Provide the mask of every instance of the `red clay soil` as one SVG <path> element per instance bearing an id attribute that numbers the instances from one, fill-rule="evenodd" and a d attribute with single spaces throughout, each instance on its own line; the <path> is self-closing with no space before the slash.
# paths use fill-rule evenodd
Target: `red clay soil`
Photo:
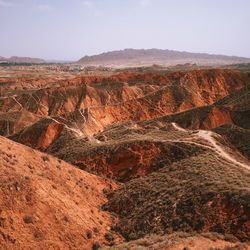
<path id="1" fill-rule="evenodd" d="M 28 126 L 33 124 L 41 119 L 41 117 L 37 115 L 32 113 L 25 110 L 21 111 L 13 112 L 10 111 L 6 113 L 4 113 L 0 112 L 0 135 L 4 136 L 8 136 L 12 134 L 18 133 L 21 130 Z"/>
<path id="2" fill-rule="evenodd" d="M 158 73 L 148 73 L 142 74 L 125 72 L 108 77 L 94 76 L 77 77 L 48 87 L 30 91 L 21 92 L 13 96 L 0 99 L 0 111 L 8 114 L 10 112 L 23 112 L 26 110 L 34 114 L 42 116 L 61 116 L 66 117 L 71 113 L 73 114 L 87 109 L 85 117 L 89 124 L 86 124 L 85 129 L 88 134 L 95 133 L 111 123 L 133 120 L 141 121 L 164 115 L 187 110 L 193 107 L 201 106 L 211 104 L 240 88 L 246 84 L 247 80 L 246 76 L 238 71 L 213 69 L 214 70 L 195 70 L 185 73 L 175 72 L 162 74 Z"/>
<path id="3" fill-rule="evenodd" d="M 1 249 L 91 249 L 95 242 L 105 242 L 104 235 L 109 231 L 111 226 L 114 222 L 114 218 L 108 213 L 100 210 L 101 205 L 107 201 L 102 190 L 117 187 L 114 183 L 107 181 L 78 169 L 60 160 L 11 141 L 5 138 L 0 137 L 0 219 L 0 241 Z"/>
<path id="4" fill-rule="evenodd" d="M 108 177 L 123 182 L 129 181 L 130 179 L 141 176 L 145 176 L 153 172 L 158 170 L 163 166 L 180 160 L 202 151 L 202 149 L 191 145 L 191 146 L 179 143 L 164 142 L 149 140 L 138 139 L 137 141 L 130 141 L 118 143 L 113 146 L 106 145 L 104 144 L 98 147 L 92 149 L 84 148 L 80 151 L 73 144 L 67 147 L 67 150 L 62 149 L 57 151 L 55 155 L 60 158 L 64 159 L 79 168 L 98 175 Z M 72 152 L 69 154 L 66 152 Z"/>
<path id="5" fill-rule="evenodd" d="M 42 119 L 37 123 L 36 123 L 31 126 L 26 128 L 17 134 L 13 136 L 9 137 L 12 139 L 30 147 L 43 151 L 49 147 L 60 135 L 64 127 L 64 125 L 59 123 L 54 122 L 53 120 L 47 119 Z"/>
<path id="6" fill-rule="evenodd" d="M 73 79 L 61 80 L 50 84 L 36 79 L 25 92 L 24 85 L 17 81 L 3 89 L 7 95 L 0 98 L 0 126 L 1 134 L 28 146 L 50 153 L 74 165 L 65 162 L 4 138 L 0 136 L 0 246 L 6 249 L 24 249 L 28 246 L 32 249 L 90 249 L 95 245 L 107 243 L 107 238 L 114 237 L 114 243 L 122 238 L 109 229 L 119 224 L 122 235 L 129 236 L 139 232 L 138 238 L 159 229 L 180 230 L 193 230 L 197 224 L 204 231 L 222 229 L 226 232 L 232 232 L 234 219 L 240 225 L 235 234 L 244 240 L 248 237 L 249 221 L 243 216 L 248 215 L 246 202 L 249 196 L 246 190 L 247 176 L 244 169 L 216 154 L 209 143 L 196 136 L 197 131 L 182 131 L 175 128 L 172 123 L 176 122 L 184 128 L 199 129 L 210 129 L 226 124 L 234 124 L 236 112 L 228 106 L 214 104 L 220 99 L 235 92 L 246 85 L 247 81 L 245 74 L 231 70 L 193 70 L 188 72 L 138 73 L 124 72 L 110 76 L 78 76 Z M 121 217 L 119 222 L 109 213 L 100 209 L 107 201 L 105 194 L 108 189 L 116 189 L 116 184 L 106 177 L 125 182 L 118 191 L 114 191 L 108 203 L 109 210 Z M 204 206 L 200 206 L 201 200 L 211 197 L 216 201 L 219 191 L 225 199 L 219 200 L 216 208 L 210 201 Z M 237 158 L 237 155 L 229 145 L 228 152 Z M 178 206 L 178 220 L 173 221 Z M 101 178 L 83 171 L 84 170 L 106 178 Z M 223 201 L 231 201 L 229 208 Z M 204 197 L 197 191 L 204 190 Z M 232 196 L 237 201 L 237 207 L 234 203 Z M 194 210 L 191 205 L 196 209 L 196 213 L 193 219 Z M 130 126 L 126 126 L 125 122 L 131 122 Z M 223 146 L 227 146 L 227 142 L 222 141 Z M 127 217 L 133 219 L 129 224 Z M 241 195 L 245 189 L 246 196 Z M 151 224 L 155 221 L 155 229 Z M 207 186 L 202 189 L 204 182 Z M 119 125 L 113 127 L 114 122 Z"/>
<path id="7" fill-rule="evenodd" d="M 213 107 L 210 112 L 207 116 L 205 120 L 204 119 L 200 127 L 202 129 L 212 129 L 220 126 L 226 124 L 231 124 L 233 123 L 230 112 L 217 107 Z"/>

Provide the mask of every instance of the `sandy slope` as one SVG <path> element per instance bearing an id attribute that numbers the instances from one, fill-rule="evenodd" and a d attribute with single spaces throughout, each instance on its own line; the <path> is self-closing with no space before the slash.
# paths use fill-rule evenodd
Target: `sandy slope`
<path id="1" fill-rule="evenodd" d="M 103 193 L 103 189 L 112 187 L 114 184 L 80 170 L 62 161 L 6 139 L 0 136 L 0 236 L 0 249 L 91 249 L 94 242 L 100 242 L 104 241 L 104 235 L 110 227 L 112 223 L 112 218 L 108 213 L 100 210 L 100 206 L 107 200 Z"/>

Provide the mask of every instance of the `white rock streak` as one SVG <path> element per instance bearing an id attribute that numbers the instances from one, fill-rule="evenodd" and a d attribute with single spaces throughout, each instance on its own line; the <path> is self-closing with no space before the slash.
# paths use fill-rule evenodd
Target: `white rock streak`
<path id="1" fill-rule="evenodd" d="M 78 129 L 71 128 L 67 125 L 64 123 L 60 122 L 53 118 L 49 116 L 47 116 L 47 118 L 52 120 L 57 123 L 60 124 L 64 125 L 67 129 L 73 132 L 79 136 L 80 137 L 82 137 L 84 134 Z"/>

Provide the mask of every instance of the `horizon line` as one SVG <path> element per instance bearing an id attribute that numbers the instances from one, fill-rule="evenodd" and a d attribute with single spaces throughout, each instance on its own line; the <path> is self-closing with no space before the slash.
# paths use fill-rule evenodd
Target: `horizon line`
<path id="1" fill-rule="evenodd" d="M 85 57 L 90 57 L 108 53 L 112 52 L 116 52 L 128 50 L 154 50 L 171 51 L 184 53 L 203 54 L 218 56 L 237 57 L 239 58 L 250 59 L 250 57 L 238 55 L 233 55 L 217 53 L 201 52 L 188 51 L 184 50 L 172 49 L 154 48 L 155 47 L 149 48 L 130 48 L 126 47 L 128 48 L 117 49 L 104 51 L 99 53 L 92 53 L 81 56 L 77 59 L 59 59 L 45 58 L 37 56 L 21 55 L 10 55 L 6 56 L 0 55 L 0 57 L 3 57 L 9 59 L 12 57 L 18 57 L 22 58 L 22 57 L 35 59 L 39 59 L 47 61 L 59 61 L 72 62 L 76 62 L 81 59 Z"/>

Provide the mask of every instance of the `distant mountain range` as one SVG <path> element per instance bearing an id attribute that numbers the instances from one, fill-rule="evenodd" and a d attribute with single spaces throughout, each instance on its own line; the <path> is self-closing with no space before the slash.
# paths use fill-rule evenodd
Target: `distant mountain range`
<path id="1" fill-rule="evenodd" d="M 224 65 L 246 63 L 250 63 L 250 58 L 240 57 L 234 56 L 218 55 L 203 53 L 195 53 L 170 50 L 154 49 L 126 49 L 120 50 L 107 52 L 96 55 L 90 56 L 85 56 L 76 62 L 77 64 L 81 64 L 84 66 L 93 66 L 116 67 L 120 68 L 127 67 L 150 66 L 154 64 L 166 66 L 170 66 L 189 63 L 189 64 L 206 65 Z M 8 58 L 0 56 L 0 63 L 6 62 L 11 63 L 29 63 L 34 64 L 49 63 L 73 63 L 68 61 L 47 61 L 43 59 L 39 58 L 23 57 L 13 56 Z"/>
<path id="2" fill-rule="evenodd" d="M 42 59 L 38 58 L 22 57 L 13 56 L 9 58 L 3 57 L 0 56 L 0 62 L 4 62 L 17 63 L 32 63 L 36 64 L 45 63 L 46 61 Z"/>
<path id="3" fill-rule="evenodd" d="M 220 65 L 242 63 L 246 63 L 250 62 L 250 58 L 247 58 L 234 56 L 216 55 L 204 53 L 197 53 L 183 52 L 171 50 L 153 49 L 124 49 L 126 50 L 113 51 L 91 56 L 85 56 L 77 62 L 89 66 L 102 66 L 119 67 L 142 66 L 146 66 L 154 64 L 157 64 L 169 66 L 176 65 L 176 64 L 193 63 L 200 65 Z"/>

